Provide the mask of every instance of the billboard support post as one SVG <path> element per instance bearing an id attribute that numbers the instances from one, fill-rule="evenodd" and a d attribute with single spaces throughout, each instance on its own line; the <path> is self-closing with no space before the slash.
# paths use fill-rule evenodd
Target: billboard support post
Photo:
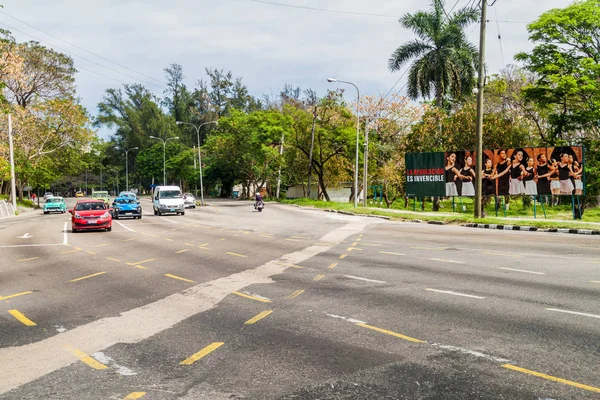
<path id="1" fill-rule="evenodd" d="M 481 172 L 483 168 L 483 148 L 482 141 L 483 119 L 483 95 L 485 80 L 485 45 L 486 23 L 486 14 L 487 2 L 483 0 L 481 4 L 480 38 L 479 55 L 477 94 L 477 106 L 476 161 L 476 174 L 475 197 L 475 203 L 474 218 L 481 218 L 482 214 L 482 179 Z"/>

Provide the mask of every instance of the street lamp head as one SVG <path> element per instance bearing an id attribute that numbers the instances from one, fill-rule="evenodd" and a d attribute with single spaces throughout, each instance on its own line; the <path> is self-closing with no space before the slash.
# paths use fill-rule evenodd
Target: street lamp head
<path id="1" fill-rule="evenodd" d="M 331 83 L 336 82 L 337 82 L 337 79 L 333 78 L 327 78 L 327 81 Z"/>
<path id="2" fill-rule="evenodd" d="M 181 121 L 176 121 L 176 124 L 179 125 L 183 124 L 183 122 Z"/>
<path id="3" fill-rule="evenodd" d="M 159 139 L 157 137 L 153 136 L 149 136 L 149 138 L 154 139 Z"/>
<path id="4" fill-rule="evenodd" d="M 173 140 L 179 139 L 179 137 L 175 137 L 171 139 L 175 139 Z"/>
<path id="5" fill-rule="evenodd" d="M 140 148 L 138 147 L 134 147 L 129 150 L 137 150 Z"/>

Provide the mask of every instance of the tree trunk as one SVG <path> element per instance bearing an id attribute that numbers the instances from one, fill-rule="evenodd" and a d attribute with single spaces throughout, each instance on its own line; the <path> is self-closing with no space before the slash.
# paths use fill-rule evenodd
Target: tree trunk
<path id="1" fill-rule="evenodd" d="M 435 196 L 434 198 L 433 196 L 433 211 L 439 211 L 440 207 L 440 200 L 439 196 Z"/>
<path id="2" fill-rule="evenodd" d="M 326 201 L 330 201 L 330 198 L 327 192 L 324 181 L 324 178 L 320 171 L 316 171 L 317 173 L 318 180 L 321 187 L 321 191 L 323 196 L 324 196 Z"/>

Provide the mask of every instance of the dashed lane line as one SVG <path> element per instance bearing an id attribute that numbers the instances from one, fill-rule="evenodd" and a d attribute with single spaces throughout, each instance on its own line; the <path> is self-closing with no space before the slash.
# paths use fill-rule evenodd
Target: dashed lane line
<path id="1" fill-rule="evenodd" d="M 105 272 L 100 272 L 86 276 L 79 278 L 73 279 L 67 282 L 71 283 L 76 282 L 90 278 L 97 276 L 102 275 L 107 273 L 107 271 L 103 271 Z"/>
<path id="2" fill-rule="evenodd" d="M 237 292 L 233 292 L 231 293 L 245 298 L 265 303 L 272 303 L 272 301 L 270 299 L 247 294 L 245 293 Z"/>
<path id="3" fill-rule="evenodd" d="M 122 227 L 127 230 L 133 232 L 135 232 L 135 230 L 121 223 L 121 222 L 117 220 L 112 220 Z"/>
<path id="4" fill-rule="evenodd" d="M 472 295 L 457 292 L 451 291 L 441 290 L 429 288 L 426 288 L 425 290 L 438 293 L 447 294 L 477 299 L 485 299 L 485 297 Z"/>
<path id="5" fill-rule="evenodd" d="M 265 318 L 270 315 L 273 311 L 271 310 L 266 310 L 258 314 L 252 318 L 245 322 L 245 325 L 250 325 L 254 324 L 259 321 Z"/>
<path id="6" fill-rule="evenodd" d="M 344 277 L 352 279 L 364 281 L 374 283 L 380 283 L 384 284 L 388 282 L 384 281 L 365 278 L 354 276 L 348 275 L 344 275 Z"/>
<path id="7" fill-rule="evenodd" d="M 415 343 L 425 343 L 427 342 L 414 338 L 401 334 L 391 331 L 362 323 L 360 323 L 356 325 L 365 328 L 382 333 L 402 339 L 408 341 Z"/>
<path id="8" fill-rule="evenodd" d="M 599 283 L 600 285 L 600 281 L 595 281 L 593 280 L 589 282 L 594 283 Z"/>
<path id="9" fill-rule="evenodd" d="M 362 251 L 362 249 L 354 247 L 350 247 L 346 250 L 349 252 L 356 250 L 357 251 Z"/>
<path id="10" fill-rule="evenodd" d="M 466 264 L 466 262 L 450 260 L 445 259 L 433 258 L 429 258 L 429 260 L 443 262 L 457 264 Z"/>
<path id="11" fill-rule="evenodd" d="M 517 269 L 501 267 L 500 269 L 509 271 L 525 273 L 533 274 L 538 275 L 545 275 L 545 273 L 533 271 Z"/>
<path id="12" fill-rule="evenodd" d="M 306 291 L 303 289 L 301 290 L 297 290 L 295 291 L 291 294 L 286 297 L 286 299 L 293 299 L 297 297 Z"/>
<path id="13" fill-rule="evenodd" d="M 535 376 L 544 379 L 552 381 L 579 388 L 585 390 L 593 392 L 600 393 L 600 388 L 591 386 L 568 380 L 545 374 L 531 370 L 523 368 L 510 364 L 505 364 L 501 367 L 529 375 Z"/>
<path id="14" fill-rule="evenodd" d="M 191 247 L 195 246 L 193 245 L 195 244 L 188 243 L 184 243 L 184 245 Z"/>
<path id="15" fill-rule="evenodd" d="M 328 269 L 332 269 L 336 267 L 338 264 L 339 263 L 333 263 L 329 265 L 328 268 Z"/>
<path id="16" fill-rule="evenodd" d="M 2 297 L 1 295 L 0 297 L 0 301 L 9 299 L 26 295 L 31 294 L 34 292 L 32 291 L 25 291 L 27 292 L 22 292 L 6 296 Z"/>
<path id="17" fill-rule="evenodd" d="M 325 275 L 323 274 L 319 274 L 313 278 L 313 281 L 319 281 L 325 277 Z"/>
<path id="18" fill-rule="evenodd" d="M 94 358 L 81 351 L 70 346 L 66 346 L 65 349 L 76 357 L 81 361 L 90 367 L 97 370 L 103 370 L 108 368 L 107 366 L 94 359 Z"/>
<path id="19" fill-rule="evenodd" d="M 428 247 L 416 246 L 412 246 L 411 249 L 420 250 L 432 250 L 439 251 L 449 249 L 446 247 Z"/>
<path id="20" fill-rule="evenodd" d="M 28 258 L 17 260 L 20 262 L 25 262 L 39 259 L 41 257 L 30 257 L 32 258 Z"/>
<path id="21" fill-rule="evenodd" d="M 191 249 L 184 249 L 182 250 L 176 251 L 175 254 L 179 254 L 182 253 L 187 252 Z"/>
<path id="22" fill-rule="evenodd" d="M 122 260 L 110 257 L 106 257 L 106 259 L 111 260 L 109 261 L 119 262 Z"/>
<path id="23" fill-rule="evenodd" d="M 247 256 L 245 255 L 240 254 L 231 252 L 226 252 L 226 254 L 233 256 L 234 256 L 242 258 L 247 258 Z"/>
<path id="24" fill-rule="evenodd" d="M 204 247 L 210 244 L 211 243 L 206 242 L 208 243 L 204 243 L 197 246 L 199 247 Z"/>
<path id="25" fill-rule="evenodd" d="M 126 242 L 136 240 L 136 238 L 131 238 L 122 240 L 124 242 Z"/>
<path id="26" fill-rule="evenodd" d="M 559 309 L 551 308 L 546 308 L 547 311 L 550 311 L 564 313 L 575 315 L 588 317 L 600 319 L 600 315 L 591 314 L 587 313 L 572 311 Z"/>
<path id="27" fill-rule="evenodd" d="M 179 365 L 191 365 L 202 358 L 214 351 L 220 347 L 225 343 L 223 342 L 214 342 L 198 352 L 186 359 L 182 361 Z"/>
<path id="28" fill-rule="evenodd" d="M 97 253 L 94 252 L 89 250 L 85 250 L 85 252 L 92 255 L 96 255 Z"/>
<path id="29" fill-rule="evenodd" d="M 108 246 L 110 244 L 106 243 L 102 243 L 104 244 L 100 244 L 94 247 L 96 247 L 96 248 Z"/>
<path id="30" fill-rule="evenodd" d="M 170 278 L 187 282 L 191 283 L 195 283 L 197 282 L 189 279 L 188 279 L 177 276 L 170 274 L 164 274 L 165 277 L 169 277 Z"/>
<path id="31" fill-rule="evenodd" d="M 132 266 L 141 267 L 141 264 L 148 263 L 146 262 L 151 262 L 156 260 L 156 258 L 151 258 L 153 259 L 149 259 L 136 262 L 128 263 L 126 264 Z"/>
<path id="32" fill-rule="evenodd" d="M 393 255 L 400 256 L 404 256 L 407 254 L 395 252 L 379 251 L 380 254 Z"/>
<path id="33" fill-rule="evenodd" d="M 16 319 L 23 324 L 27 326 L 36 326 L 36 323 L 35 323 L 29 319 L 23 314 L 17 310 L 15 309 L 11 309 L 13 310 L 8 310 L 9 314 L 10 314 Z"/>
<path id="34" fill-rule="evenodd" d="M 482 254 L 499 256 L 506 257 L 519 258 L 524 257 L 521 255 L 512 254 L 508 253 L 490 252 L 487 251 L 481 251 Z"/>
<path id="35" fill-rule="evenodd" d="M 340 254 L 339 259 L 343 259 L 347 257 L 347 255 L 349 254 L 345 253 L 341 255 Z"/>
<path id="36" fill-rule="evenodd" d="M 139 399 L 146 395 L 148 393 L 146 392 L 132 392 L 124 398 L 122 399 L 125 400 L 132 400 Z"/>

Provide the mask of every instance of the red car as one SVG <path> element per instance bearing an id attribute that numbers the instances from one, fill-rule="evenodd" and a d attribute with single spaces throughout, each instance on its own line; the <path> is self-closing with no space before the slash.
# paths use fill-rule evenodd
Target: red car
<path id="1" fill-rule="evenodd" d="M 72 214 L 72 229 L 73 233 L 83 230 L 105 229 L 107 231 L 112 231 L 112 216 L 109 208 L 103 200 L 81 200 L 78 200 L 74 208 L 74 209 L 68 211 Z"/>

